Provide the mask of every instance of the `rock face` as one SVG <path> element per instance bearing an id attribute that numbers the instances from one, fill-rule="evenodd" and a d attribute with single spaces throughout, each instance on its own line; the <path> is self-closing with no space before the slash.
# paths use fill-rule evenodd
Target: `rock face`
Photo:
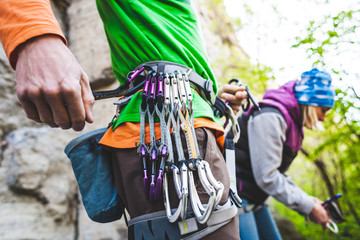
<path id="1" fill-rule="evenodd" d="M 25 236 L 30 239 L 74 239 L 74 230 L 76 226 L 73 222 L 76 216 L 77 188 L 75 180 L 71 171 L 69 172 L 70 164 L 65 157 L 62 147 L 68 140 L 70 134 L 64 133 L 59 134 L 59 130 L 54 130 L 47 127 L 35 128 L 23 127 L 8 134 L 5 139 L 7 146 L 3 153 L 3 160 L 1 165 L 0 178 L 1 185 L 0 196 L 1 200 L 0 217 L 0 235 L 2 239 L 19 239 Z M 55 138 L 57 143 L 51 144 Z"/>
<path id="2" fill-rule="evenodd" d="M 127 239 L 126 226 L 123 219 L 114 223 L 100 224 L 91 221 L 86 214 L 81 202 L 75 178 L 72 171 L 70 163 L 63 151 L 66 144 L 73 138 L 85 132 L 106 126 L 113 116 L 115 110 L 112 104 L 112 100 L 103 100 L 96 103 L 94 109 L 95 122 L 85 128 L 82 133 L 76 133 L 71 130 L 52 129 L 28 120 L 15 94 L 15 74 L 9 65 L 4 53 L 0 46 L 0 136 L 1 140 L 0 157 L 0 239 L 12 240 L 23 239 L 110 239 Z M 111 70 L 111 61 L 104 31 L 93 0 L 53 0 L 52 5 L 55 14 L 68 40 L 70 48 L 89 76 L 93 89 L 111 89 L 118 86 Z M 214 7 L 210 5 L 204 0 L 200 0 L 197 5 L 202 24 L 204 39 L 212 39 L 207 44 L 210 63 L 218 63 L 219 56 L 235 54 L 231 48 L 238 49 L 236 53 L 241 52 L 241 48 L 237 44 L 231 25 L 227 24 L 223 26 L 216 25 L 212 20 L 226 18 L 224 11 L 212 12 L 208 10 Z M 227 35 L 219 35 L 221 29 L 226 29 Z M 216 66 L 215 73 L 221 73 L 221 66 Z M 244 53 L 239 59 L 247 57 Z"/>

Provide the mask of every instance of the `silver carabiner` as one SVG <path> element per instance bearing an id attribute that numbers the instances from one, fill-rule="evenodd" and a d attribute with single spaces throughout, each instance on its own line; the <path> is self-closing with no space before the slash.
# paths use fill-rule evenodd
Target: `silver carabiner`
<path id="1" fill-rule="evenodd" d="M 169 76 L 172 88 L 172 92 L 173 104 L 176 106 L 180 105 L 179 104 L 179 98 L 178 87 L 176 77 L 174 77 L 174 75 L 170 73 Z"/>
<path id="2" fill-rule="evenodd" d="M 208 179 L 211 184 L 215 189 L 217 191 L 216 196 L 216 201 L 214 206 L 214 210 L 217 207 L 220 202 L 221 199 L 224 192 L 224 186 L 221 182 L 216 180 L 212 173 L 209 163 L 206 161 L 203 160 L 201 161 L 204 166 L 206 174 L 207 179 Z"/>
<path id="3" fill-rule="evenodd" d="M 195 217 L 200 224 L 202 224 L 206 223 L 210 216 L 213 211 L 213 209 L 215 202 L 216 197 L 215 192 L 215 191 L 211 192 L 209 196 L 210 196 L 208 203 L 208 205 L 204 208 L 200 200 L 195 186 L 194 179 L 192 172 L 193 171 L 189 171 L 188 173 L 189 177 L 190 197 L 192 209 L 195 215 Z"/>
<path id="4" fill-rule="evenodd" d="M 187 100 L 190 102 L 192 102 L 193 98 L 191 90 L 190 83 L 188 75 L 191 73 L 189 72 L 185 72 L 187 73 L 183 73 L 183 77 L 185 85 L 186 92 L 187 96 Z"/>
<path id="5" fill-rule="evenodd" d="M 187 105 L 187 100 L 185 86 L 182 76 L 182 74 L 176 71 L 174 73 L 176 77 L 178 86 L 181 103 L 182 109 L 185 109 Z"/>
<path id="6" fill-rule="evenodd" d="M 332 231 L 332 232 L 336 234 L 338 233 L 338 229 L 337 225 L 334 221 L 330 219 L 330 223 L 326 223 L 326 227 Z"/>
<path id="7" fill-rule="evenodd" d="M 170 87 L 171 83 L 169 77 L 169 76 L 166 72 L 164 75 L 164 85 L 165 83 L 164 92 L 165 99 L 164 102 L 167 107 L 168 106 L 170 105 Z"/>
<path id="8" fill-rule="evenodd" d="M 170 203 L 168 189 L 168 185 L 167 174 L 165 171 L 164 176 L 163 186 L 164 192 L 164 204 L 167 217 L 169 221 L 169 222 L 173 223 L 179 219 L 181 212 L 183 208 L 183 201 L 181 198 L 177 209 L 172 215 L 172 213 Z"/>
<path id="9" fill-rule="evenodd" d="M 180 168 L 181 187 L 181 198 L 183 201 L 183 205 L 184 203 L 181 213 L 181 219 L 185 221 L 187 209 L 187 202 L 189 193 L 188 188 L 188 171 L 187 167 L 185 163 L 184 162 Z"/>

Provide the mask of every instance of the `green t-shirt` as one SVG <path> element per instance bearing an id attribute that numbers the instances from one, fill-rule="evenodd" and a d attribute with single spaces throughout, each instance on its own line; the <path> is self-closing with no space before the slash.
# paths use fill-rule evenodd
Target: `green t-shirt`
<path id="1" fill-rule="evenodd" d="M 113 70 L 116 77 L 122 84 L 126 78 L 127 74 L 139 65 L 145 62 L 160 60 L 169 61 L 181 64 L 190 67 L 205 79 L 212 79 L 216 94 L 217 88 L 215 78 L 208 62 L 207 56 L 201 36 L 196 14 L 189 1 L 173 0 L 120 0 L 116 1 L 112 0 L 97 0 L 97 8 L 104 24 L 106 34 L 110 47 Z M 123 122 L 139 122 L 139 106 L 141 102 L 141 93 L 139 92 L 132 97 L 130 101 L 123 111 L 117 121 L 116 126 Z M 202 117 L 207 117 L 216 121 L 210 105 L 198 95 L 194 94 L 193 106 L 195 118 Z"/>

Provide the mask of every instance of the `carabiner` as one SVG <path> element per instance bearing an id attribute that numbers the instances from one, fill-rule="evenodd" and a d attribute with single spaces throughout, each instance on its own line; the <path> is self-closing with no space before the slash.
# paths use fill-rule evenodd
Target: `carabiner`
<path id="1" fill-rule="evenodd" d="M 150 193 L 149 197 L 150 201 L 152 201 L 156 200 L 155 195 L 155 182 L 156 166 L 156 162 L 158 157 L 156 156 L 158 155 L 157 152 L 156 146 L 153 146 L 149 151 L 150 158 L 152 167 L 151 179 L 150 188 Z"/>
<path id="2" fill-rule="evenodd" d="M 181 184 L 181 198 L 183 202 L 183 207 L 180 215 L 182 220 L 185 220 L 186 216 L 187 208 L 187 202 L 189 193 L 188 186 L 188 169 L 186 165 L 183 161 L 180 161 L 180 167 L 179 165 Z"/>
<path id="3" fill-rule="evenodd" d="M 181 104 L 181 109 L 184 110 L 185 110 L 186 106 L 187 106 L 187 102 L 185 86 L 182 76 L 182 74 L 176 71 L 174 73 L 176 77 L 177 81 L 178 88 L 179 92 L 179 96 Z"/>
<path id="4" fill-rule="evenodd" d="M 172 92 L 173 104 L 176 106 L 180 105 L 179 104 L 179 99 L 178 86 L 176 78 L 171 72 L 169 75 L 169 76 L 172 88 Z"/>
<path id="5" fill-rule="evenodd" d="M 167 146 L 165 145 L 163 145 L 161 149 L 161 160 L 159 169 L 158 174 L 158 176 L 156 180 L 156 183 L 153 195 L 154 195 L 154 199 L 158 199 L 160 196 L 161 189 L 162 185 L 163 170 L 166 159 L 168 157 Z"/>
<path id="6" fill-rule="evenodd" d="M 147 104 L 149 108 L 149 113 L 152 115 L 155 109 L 156 90 L 157 80 L 157 74 L 154 70 L 150 75 L 151 75 L 151 83 L 150 91 L 148 93 L 147 100 Z"/>
<path id="7" fill-rule="evenodd" d="M 138 150 L 138 152 L 142 161 L 143 167 L 143 175 L 144 173 L 143 181 L 144 191 L 146 196 L 149 197 L 149 182 L 147 174 L 147 170 L 146 161 L 148 156 L 147 155 L 147 149 L 145 145 L 139 145 Z"/>
<path id="8" fill-rule="evenodd" d="M 183 208 L 183 199 L 180 199 L 179 204 L 176 211 L 172 215 L 172 209 L 170 205 L 169 195 L 168 191 L 168 187 L 167 172 L 165 172 L 164 175 L 164 187 L 163 185 L 164 191 L 164 204 L 166 212 L 167 217 L 170 223 L 173 223 L 179 219 L 181 212 Z"/>
<path id="9" fill-rule="evenodd" d="M 214 206 L 214 210 L 217 207 L 220 202 L 221 199 L 224 192 L 224 186 L 221 182 L 216 180 L 212 173 L 210 166 L 208 162 L 204 160 L 202 160 L 201 163 L 204 167 L 207 179 L 209 180 L 210 184 L 214 187 L 217 192 L 216 193 L 216 201 Z"/>
<path id="10" fill-rule="evenodd" d="M 170 87 L 171 83 L 169 77 L 169 76 L 166 72 L 164 75 L 164 85 L 165 83 L 164 92 L 165 99 L 164 101 L 165 105 L 169 106 L 170 104 Z"/>
<path id="11" fill-rule="evenodd" d="M 206 208 L 204 208 L 200 200 L 195 186 L 194 179 L 192 172 L 193 171 L 188 171 L 189 178 L 190 198 L 192 209 L 195 215 L 195 217 L 200 224 L 202 224 L 206 223 L 210 216 L 214 208 L 214 207 L 216 196 L 214 196 L 215 192 L 215 191 L 211 192 L 209 196 L 208 204 Z"/>

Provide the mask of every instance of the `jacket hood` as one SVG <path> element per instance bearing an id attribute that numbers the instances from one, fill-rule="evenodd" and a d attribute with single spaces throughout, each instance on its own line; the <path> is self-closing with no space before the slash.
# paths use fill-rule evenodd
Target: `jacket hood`
<path id="1" fill-rule="evenodd" d="M 266 105 L 266 104 L 269 100 L 280 104 L 285 107 L 288 112 L 288 113 L 296 124 L 299 129 L 302 129 L 302 125 L 303 117 L 297 100 L 295 97 L 294 89 L 296 81 L 297 80 L 293 80 L 288 82 L 277 89 L 270 89 L 265 92 L 262 103 Z"/>

